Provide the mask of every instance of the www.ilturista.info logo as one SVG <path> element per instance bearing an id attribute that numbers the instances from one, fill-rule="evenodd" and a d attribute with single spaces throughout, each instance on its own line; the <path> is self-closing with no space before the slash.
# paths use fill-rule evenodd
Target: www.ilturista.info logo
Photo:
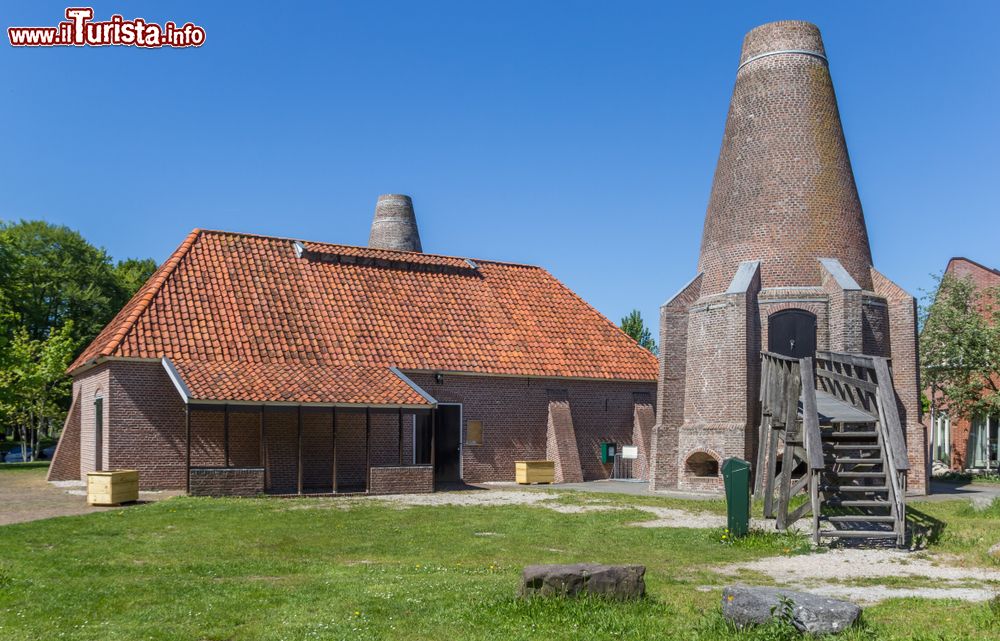
<path id="1" fill-rule="evenodd" d="M 9 27 L 7 31 L 11 45 L 19 47 L 84 46 L 134 46 L 148 48 L 171 47 L 175 48 L 198 47 L 204 44 L 206 36 L 205 29 L 189 22 L 180 27 L 169 21 L 161 25 L 138 18 L 126 20 L 120 15 L 112 15 L 108 21 L 93 22 L 94 10 L 89 7 L 70 7 L 64 12 L 67 20 L 54 27 Z"/>

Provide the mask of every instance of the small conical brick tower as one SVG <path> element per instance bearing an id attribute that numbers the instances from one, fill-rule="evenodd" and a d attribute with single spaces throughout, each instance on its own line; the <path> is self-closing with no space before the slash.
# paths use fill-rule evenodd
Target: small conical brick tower
<path id="1" fill-rule="evenodd" d="M 817 26 L 801 21 L 780 21 L 756 27 L 745 36 L 707 211 L 696 278 L 661 308 L 660 386 L 651 457 L 652 489 L 721 490 L 718 466 L 728 456 L 755 460 L 761 349 L 768 349 L 800 357 L 818 349 L 891 357 L 901 416 L 906 426 L 911 462 L 910 490 L 923 491 L 926 485 L 923 427 L 919 424 L 915 300 L 874 269 L 865 220 L 854 179 L 822 39 Z"/>
<path id="2" fill-rule="evenodd" d="M 386 194 L 378 197 L 368 245 L 371 248 L 413 252 L 423 252 L 411 198 L 407 195 L 395 194 Z"/>

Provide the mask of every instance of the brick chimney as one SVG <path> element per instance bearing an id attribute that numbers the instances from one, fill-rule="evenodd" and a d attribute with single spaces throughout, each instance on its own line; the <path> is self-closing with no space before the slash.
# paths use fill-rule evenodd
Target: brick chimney
<path id="1" fill-rule="evenodd" d="M 820 285 L 821 272 L 817 257 L 837 258 L 849 274 L 866 290 L 872 287 L 870 272 L 872 258 L 863 214 L 848 153 L 820 29 L 808 22 L 780 21 L 758 26 L 745 36 L 704 226 L 699 269 L 704 275 L 702 295 L 725 292 L 741 261 L 761 260 L 762 287 Z"/>
<path id="2" fill-rule="evenodd" d="M 414 252 L 422 252 L 422 248 L 412 202 L 410 196 L 398 194 L 386 194 L 378 197 L 368 245 L 370 248 Z"/>

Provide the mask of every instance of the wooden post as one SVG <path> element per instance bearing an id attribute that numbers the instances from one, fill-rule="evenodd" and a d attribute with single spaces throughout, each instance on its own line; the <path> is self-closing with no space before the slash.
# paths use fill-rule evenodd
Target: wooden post
<path id="1" fill-rule="evenodd" d="M 403 466 L 403 412 L 402 408 L 398 408 L 398 462 L 399 466 Z"/>
<path id="2" fill-rule="evenodd" d="M 189 494 L 191 489 L 190 484 L 191 458 L 191 409 L 189 404 L 185 404 L 185 421 L 186 443 L 186 493 Z"/>
<path id="3" fill-rule="evenodd" d="M 268 473 L 266 457 L 266 445 L 265 422 L 265 405 L 260 405 L 259 424 L 259 440 L 260 438 L 259 457 L 260 465 L 264 471 L 264 489 L 267 490 L 268 486 Z"/>
<path id="4" fill-rule="evenodd" d="M 430 450 L 430 465 L 432 469 L 432 486 L 433 486 L 435 459 L 436 417 L 436 408 L 432 407 L 430 411 L 430 425 L 431 429 Z"/>
<path id="5" fill-rule="evenodd" d="M 332 411 L 332 470 L 332 493 L 337 493 L 337 456 L 336 443 L 337 421 L 337 417 L 336 406 L 332 406 Z"/>
<path id="6" fill-rule="evenodd" d="M 370 459 L 370 407 L 365 407 L 365 449 L 366 471 L 366 482 L 365 493 L 369 492 L 370 488 L 370 472 L 371 468 Z"/>
<path id="7" fill-rule="evenodd" d="M 298 404 L 297 411 L 297 493 L 301 495 L 303 492 L 303 480 L 302 457 L 302 431 L 303 426 L 302 421 L 302 406 Z"/>
<path id="8" fill-rule="evenodd" d="M 224 462 L 224 467 L 230 467 L 230 446 L 229 423 L 229 405 L 228 403 L 224 405 Z"/>

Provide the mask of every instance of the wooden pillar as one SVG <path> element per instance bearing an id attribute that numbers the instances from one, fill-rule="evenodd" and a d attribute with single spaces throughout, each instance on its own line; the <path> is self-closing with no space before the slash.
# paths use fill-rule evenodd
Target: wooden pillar
<path id="1" fill-rule="evenodd" d="M 266 457 L 266 445 L 265 422 L 265 405 L 260 405 L 259 422 L 259 437 L 260 441 L 259 454 L 259 462 L 264 471 L 264 489 L 267 490 L 268 486 L 268 473 Z"/>
<path id="2" fill-rule="evenodd" d="M 398 408 L 398 462 L 399 466 L 403 466 L 403 412 L 402 408 Z"/>
<path id="3" fill-rule="evenodd" d="M 336 444 L 337 422 L 337 418 L 336 405 L 332 409 L 332 461 L 332 492 L 337 494 L 337 453 Z"/>
<path id="4" fill-rule="evenodd" d="M 370 490 L 370 473 L 371 469 L 370 456 L 370 407 L 365 407 L 365 449 L 366 471 L 366 485 L 365 489 L 366 493 Z"/>
<path id="5" fill-rule="evenodd" d="M 191 448 L 191 409 L 189 404 L 185 404 L 185 422 L 186 444 L 186 493 L 190 494 Z"/>
<path id="6" fill-rule="evenodd" d="M 430 449 L 430 465 L 432 469 L 432 487 L 433 485 L 435 458 L 435 449 L 436 427 L 436 408 L 432 407 L 430 411 L 430 426 L 431 430 Z"/>
<path id="7" fill-rule="evenodd" d="M 228 403 L 224 405 L 224 462 L 224 467 L 230 467 L 230 444 L 229 421 L 230 417 L 229 412 L 229 405 Z"/>
<path id="8" fill-rule="evenodd" d="M 297 493 L 301 495 L 303 492 L 303 479 L 302 456 L 302 434 L 303 428 L 302 411 L 302 407 L 300 404 L 297 408 Z"/>

